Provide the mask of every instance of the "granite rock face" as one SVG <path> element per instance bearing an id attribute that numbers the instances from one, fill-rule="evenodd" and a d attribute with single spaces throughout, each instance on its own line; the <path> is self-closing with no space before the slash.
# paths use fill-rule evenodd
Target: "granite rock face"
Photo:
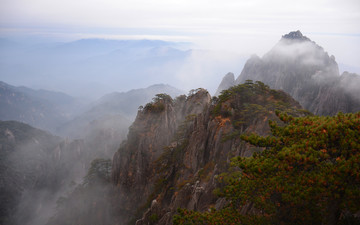
<path id="1" fill-rule="evenodd" d="M 287 39 L 301 41 L 311 41 L 310 39 L 305 36 L 303 36 L 301 32 L 298 30 L 296 31 L 291 32 L 288 34 L 286 34 L 282 36 L 283 39 Z"/>
<path id="2" fill-rule="evenodd" d="M 227 170 L 231 158 L 235 156 L 250 156 L 255 151 L 262 151 L 260 149 L 249 146 L 239 139 L 239 135 L 245 132 L 256 132 L 262 135 L 268 134 L 270 130 L 268 123 L 269 119 L 279 121 L 275 114 L 276 108 L 294 115 L 304 115 L 300 105 L 287 94 L 281 91 L 272 90 L 262 83 L 250 83 L 233 87 L 223 95 L 210 101 L 210 97 L 206 91 L 201 90 L 189 97 L 179 98 L 172 102 L 158 101 L 165 104 L 161 111 L 155 111 L 157 102 L 150 113 L 146 108 L 141 110 L 129 132 L 128 139 L 120 148 L 113 158 L 112 178 L 117 190 L 117 199 L 114 203 L 118 214 L 122 212 L 122 218 L 117 224 L 172 224 L 172 218 L 178 208 L 203 211 L 212 206 L 221 208 L 226 202 L 213 194 L 213 190 L 218 186 L 217 176 Z"/>
<path id="3" fill-rule="evenodd" d="M 166 146 L 173 144 L 173 139 L 178 128 L 185 119 L 186 116 L 199 114 L 210 101 L 210 96 L 206 90 L 202 89 L 198 89 L 195 93 L 190 96 L 180 96 L 174 100 L 170 96 L 164 95 L 157 98 L 151 103 L 147 104 L 144 108 L 139 110 L 136 120 L 130 128 L 127 141 L 123 143 L 113 157 L 113 163 L 112 178 L 113 182 L 117 187 L 117 198 L 120 205 L 115 206 L 118 210 L 120 220 L 119 224 L 128 223 L 134 217 L 138 209 L 145 206 L 148 199 L 156 185 L 154 180 L 157 172 L 154 167 L 155 162 L 163 152 Z"/>

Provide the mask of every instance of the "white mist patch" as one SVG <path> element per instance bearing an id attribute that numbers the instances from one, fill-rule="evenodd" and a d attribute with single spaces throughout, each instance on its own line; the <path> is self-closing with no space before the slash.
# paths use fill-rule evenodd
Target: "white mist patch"
<path id="1" fill-rule="evenodd" d="M 327 61 L 324 61 L 324 58 L 329 58 L 328 53 L 324 51 L 321 47 L 317 46 L 314 42 L 308 41 L 295 41 L 281 40 L 270 52 L 263 57 L 266 58 L 277 58 L 278 61 L 279 57 L 288 61 L 293 61 L 297 60 L 299 64 L 302 64 L 306 66 L 325 66 Z M 336 59 L 332 58 L 334 62 L 334 60 Z"/>
<path id="2" fill-rule="evenodd" d="M 353 73 L 345 72 L 341 75 L 340 80 L 340 86 L 344 91 L 357 100 L 360 101 L 360 75 Z"/>
<path id="3" fill-rule="evenodd" d="M 206 88 L 212 95 L 216 92 L 217 85 L 221 82 L 222 76 L 230 71 L 237 73 L 241 70 L 244 64 L 245 60 L 244 58 L 238 55 L 229 52 L 213 51 L 193 50 L 188 58 L 184 62 L 184 63 L 176 73 L 175 78 L 178 82 L 178 86 L 185 90 L 195 89 L 201 87 Z"/>

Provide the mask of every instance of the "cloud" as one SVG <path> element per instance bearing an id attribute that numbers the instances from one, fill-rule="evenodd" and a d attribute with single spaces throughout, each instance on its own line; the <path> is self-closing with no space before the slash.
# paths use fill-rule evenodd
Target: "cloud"
<path id="1" fill-rule="evenodd" d="M 221 81 L 222 77 L 230 71 L 231 71 L 237 74 L 241 72 L 246 59 L 245 57 L 227 52 L 221 51 L 211 51 L 193 50 L 188 58 L 184 62 L 175 75 L 177 81 L 177 85 L 184 90 L 196 89 L 200 87 L 208 89 L 210 94 L 214 94 L 218 85 Z"/>
<path id="2" fill-rule="evenodd" d="M 170 1 L 156 0 L 152 1 L 138 0 L 129 1 L 99 0 L 80 0 L 76 1 L 66 0 L 55 0 L 51 1 L 37 0 L 28 1 L 24 0 L 2 0 L 2 19 L 3 23 L 14 21 L 21 22 L 65 24 L 108 27 L 128 27 L 182 29 L 201 29 L 230 27 L 234 29 L 237 25 L 253 23 L 268 24 L 272 27 L 284 27 L 284 20 L 292 24 L 299 22 L 314 26 L 314 21 L 325 23 L 330 26 L 347 19 L 347 24 L 358 24 L 359 13 L 355 13 L 360 4 L 355 1 L 343 1 L 339 3 L 332 1 L 331 5 L 324 1 L 315 1 L 306 0 L 299 2 L 291 2 L 283 0 L 268 1 L 252 0 L 239 1 L 229 0 L 223 2 L 202 0 L 194 1 L 185 0 L 181 1 Z"/>
<path id="3" fill-rule="evenodd" d="M 330 82 L 334 80 L 339 78 L 339 72 L 338 65 L 335 60 L 335 56 L 330 56 L 323 48 L 319 46 L 316 43 L 306 40 L 307 41 L 291 40 L 283 38 L 274 46 L 272 50 L 263 57 L 264 61 L 271 65 L 275 60 L 275 65 L 279 60 L 282 62 L 288 62 L 287 65 L 292 65 L 294 70 L 303 71 L 305 74 L 312 71 L 311 75 L 313 80 L 317 82 Z"/>
<path id="4" fill-rule="evenodd" d="M 237 52 L 263 55 L 279 39 L 280 35 L 299 29 L 305 33 L 320 39 L 324 47 L 332 54 L 336 55 L 339 60 L 349 65 L 360 64 L 356 60 L 355 50 L 360 50 L 360 37 L 352 38 L 347 35 L 352 34 L 360 34 L 360 2 L 356 0 L 346 0 L 342 1 L 328 0 L 313 1 L 309 0 L 298 1 L 275 0 L 271 1 L 261 0 L 228 0 L 220 2 L 215 0 L 182 1 L 174 0 L 155 0 L 151 1 L 139 0 L 119 0 L 80 0 L 76 1 L 66 0 L 54 0 L 50 1 L 42 0 L 1 0 L 0 15 L 0 35 L 4 36 L 14 31 L 5 28 L 17 28 L 16 32 L 21 29 L 25 32 L 39 35 L 58 36 L 75 39 L 81 37 L 138 38 L 152 38 L 170 40 L 191 41 L 206 48 L 220 48 Z M 335 38 L 330 33 L 342 34 Z M 121 31 L 113 29 L 127 29 L 125 33 Z"/>

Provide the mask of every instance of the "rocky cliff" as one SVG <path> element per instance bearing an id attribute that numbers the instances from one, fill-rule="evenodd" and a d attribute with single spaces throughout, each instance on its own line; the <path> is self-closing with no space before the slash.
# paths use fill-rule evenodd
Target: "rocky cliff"
<path id="1" fill-rule="evenodd" d="M 123 223 L 132 219 L 140 207 L 146 207 L 147 199 L 152 193 L 155 185 L 154 179 L 155 171 L 153 165 L 163 152 L 165 147 L 171 144 L 176 131 L 182 121 L 189 115 L 200 113 L 203 109 L 210 101 L 210 95 L 204 89 L 199 89 L 189 97 L 180 96 L 174 100 L 169 96 L 164 94 L 160 94 L 150 103 L 149 103 L 139 110 L 136 120 L 130 128 L 127 141 L 123 143 L 113 158 L 113 164 L 112 177 L 114 184 L 118 186 L 118 198 L 119 204 L 117 208 Z"/>
<path id="2" fill-rule="evenodd" d="M 283 90 L 288 93 L 302 105 L 306 109 L 318 115 L 333 115 L 340 111 L 345 112 L 356 112 L 360 110 L 360 100 L 358 92 L 355 88 L 350 88 L 350 86 L 360 86 L 360 76 L 353 74 L 345 73 L 340 76 L 337 63 L 334 56 L 329 56 L 327 52 L 321 47 L 307 37 L 302 35 L 301 31 L 295 31 L 283 36 L 277 44 L 266 54 L 261 58 L 257 56 L 252 56 L 246 63 L 241 73 L 236 80 L 233 85 L 243 83 L 247 80 L 256 80 L 261 81 L 273 88 Z"/>
<path id="3" fill-rule="evenodd" d="M 200 90 L 188 97 L 181 97 L 173 100 L 166 98 L 161 98 L 146 106 L 139 113 L 129 132 L 127 141 L 123 143 L 113 159 L 112 179 L 116 186 L 117 198 L 115 205 L 118 214 L 122 213 L 122 220 L 117 224 L 172 224 L 172 217 L 178 207 L 196 210 L 206 210 L 211 206 L 221 207 L 224 203 L 224 199 L 220 199 L 212 193 L 218 185 L 216 177 L 227 169 L 230 158 L 237 155 L 248 156 L 254 152 L 262 150 L 248 146 L 239 139 L 239 135 L 245 132 L 256 132 L 266 135 L 269 131 L 268 119 L 277 120 L 274 110 L 280 110 L 297 115 L 304 115 L 305 111 L 301 110 L 301 106 L 287 94 L 281 91 L 272 90 L 261 82 L 254 83 L 249 82 L 232 88 L 210 101 L 210 97 L 205 90 Z"/>

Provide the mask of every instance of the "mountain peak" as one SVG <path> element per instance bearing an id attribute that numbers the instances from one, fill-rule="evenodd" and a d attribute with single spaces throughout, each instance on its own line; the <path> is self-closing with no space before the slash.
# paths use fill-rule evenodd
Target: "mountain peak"
<path id="1" fill-rule="evenodd" d="M 293 40 L 302 41 L 310 41 L 310 39 L 305 36 L 303 36 L 303 35 L 298 29 L 297 31 L 293 31 L 288 34 L 282 36 L 283 39 Z"/>
<path id="2" fill-rule="evenodd" d="M 219 96 L 221 92 L 222 91 L 227 89 L 235 85 L 235 77 L 233 73 L 230 72 L 226 74 L 222 80 L 215 94 L 215 96 Z"/>

